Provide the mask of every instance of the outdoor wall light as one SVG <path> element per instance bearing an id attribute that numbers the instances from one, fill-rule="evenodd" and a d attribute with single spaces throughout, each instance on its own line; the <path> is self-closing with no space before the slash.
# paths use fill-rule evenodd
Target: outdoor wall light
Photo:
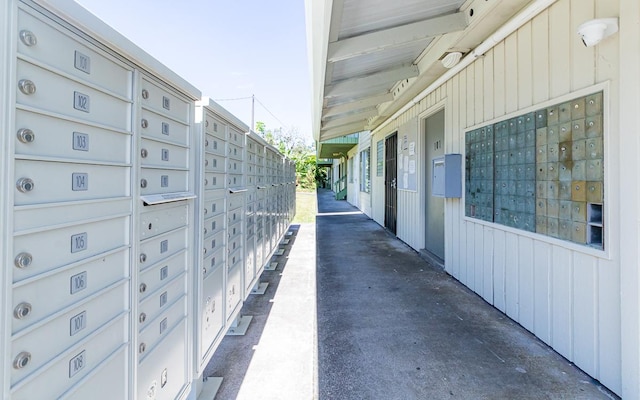
<path id="1" fill-rule="evenodd" d="M 461 60 L 462 56 L 462 52 L 457 51 L 453 51 L 446 54 L 441 60 L 441 62 L 444 67 L 449 69 L 455 66 Z"/>
<path id="2" fill-rule="evenodd" d="M 578 27 L 577 33 L 581 37 L 583 44 L 587 47 L 595 46 L 605 38 L 617 32 L 618 30 L 618 18 L 604 18 L 602 19 L 597 19 L 586 21 Z"/>

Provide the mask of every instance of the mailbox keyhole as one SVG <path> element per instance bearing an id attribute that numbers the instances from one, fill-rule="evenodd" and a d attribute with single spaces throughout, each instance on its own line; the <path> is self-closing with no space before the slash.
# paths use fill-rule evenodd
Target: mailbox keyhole
<path id="1" fill-rule="evenodd" d="M 148 230 L 151 230 L 152 228 L 152 223 L 149 223 L 148 226 Z"/>

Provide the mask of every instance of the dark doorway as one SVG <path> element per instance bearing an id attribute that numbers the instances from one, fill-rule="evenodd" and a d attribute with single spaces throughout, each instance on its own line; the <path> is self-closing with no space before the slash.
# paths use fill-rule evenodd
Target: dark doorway
<path id="1" fill-rule="evenodd" d="M 394 234 L 396 234 L 397 210 L 397 134 L 397 132 L 385 139 L 385 227 Z"/>

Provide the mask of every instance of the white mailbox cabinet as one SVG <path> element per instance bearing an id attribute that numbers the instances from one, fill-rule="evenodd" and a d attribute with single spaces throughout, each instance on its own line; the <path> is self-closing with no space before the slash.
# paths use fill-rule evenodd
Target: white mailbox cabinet
<path id="1" fill-rule="evenodd" d="M 462 195 L 462 158 L 461 154 L 446 154 L 443 156 L 432 159 L 432 195 L 437 197 L 454 198 L 460 198 Z"/>
<path id="2" fill-rule="evenodd" d="M 184 399 L 191 391 L 191 279 L 195 266 L 195 211 L 194 102 L 201 93 L 74 2 L 59 0 L 7 0 L 0 7 L 0 52 L 3 58 L 2 79 L 0 161 L 1 169 L 0 220 L 3 272 L 0 276 L 2 316 L 0 325 L 2 398 L 21 399 L 49 398 L 106 399 Z"/>

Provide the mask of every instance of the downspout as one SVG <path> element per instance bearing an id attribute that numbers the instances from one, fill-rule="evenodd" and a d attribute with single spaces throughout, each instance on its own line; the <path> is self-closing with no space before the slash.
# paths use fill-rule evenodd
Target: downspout
<path id="1" fill-rule="evenodd" d="M 489 37 L 479 45 L 469 54 L 456 65 L 447 71 L 421 92 L 377 127 L 376 127 L 372 133 L 376 133 L 401 115 L 423 99 L 428 95 L 446 82 L 502 41 L 508 36 L 514 32 L 541 12 L 550 6 L 558 0 L 536 0 L 502 26 Z"/>

